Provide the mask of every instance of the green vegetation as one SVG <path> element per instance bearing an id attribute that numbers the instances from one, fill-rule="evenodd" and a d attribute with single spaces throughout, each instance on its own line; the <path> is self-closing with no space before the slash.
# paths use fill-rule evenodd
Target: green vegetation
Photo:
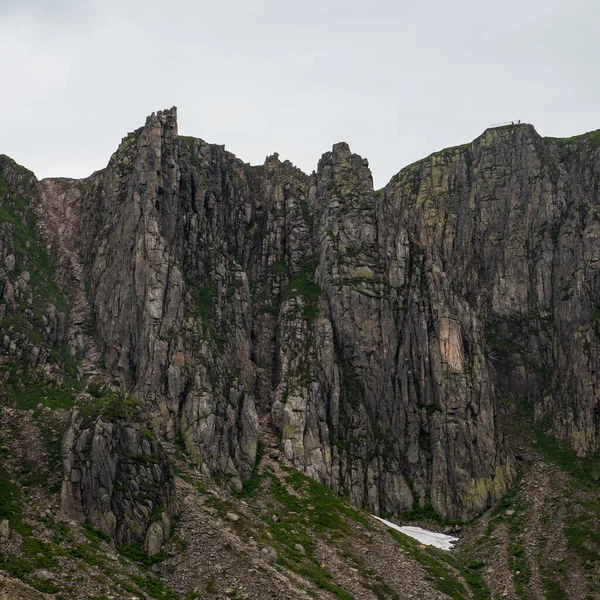
<path id="1" fill-rule="evenodd" d="M 513 579 L 515 590 L 520 597 L 527 597 L 529 583 L 531 575 L 531 571 L 525 553 L 522 540 L 523 526 L 523 517 L 513 517 L 510 523 L 509 532 L 510 539 L 509 550 L 509 566 L 513 573 Z"/>
<path id="2" fill-rule="evenodd" d="M 28 271 L 30 275 L 30 285 L 34 299 L 33 314 L 29 324 L 22 320 L 20 326 L 26 328 L 30 334 L 34 336 L 34 341 L 41 341 L 42 319 L 48 306 L 53 303 L 60 310 L 65 310 L 67 305 L 67 298 L 63 290 L 59 288 L 56 282 L 56 268 L 55 264 L 38 238 L 37 231 L 37 217 L 32 208 L 30 197 L 10 195 L 6 182 L 0 176 L 0 222 L 10 223 L 13 227 L 11 236 L 13 241 L 16 257 L 15 272 Z M 14 327 L 19 320 L 20 314 L 12 315 Z"/>
<path id="3" fill-rule="evenodd" d="M 188 155 L 191 167 L 198 172 L 203 164 L 203 160 L 199 154 L 197 150 L 197 139 L 193 137 L 189 136 L 183 136 L 179 135 L 180 146 Z"/>
<path id="4" fill-rule="evenodd" d="M 210 326 L 210 320 L 213 315 L 215 296 L 216 291 L 212 280 L 207 278 L 204 282 L 200 283 L 187 282 L 187 287 L 193 300 L 196 314 L 201 320 L 205 329 Z"/>
<path id="5" fill-rule="evenodd" d="M 318 303 L 323 291 L 315 281 L 315 269 L 314 265 L 309 265 L 304 268 L 300 274 L 289 282 L 284 294 L 287 298 L 296 296 L 302 298 L 302 306 L 301 315 L 304 320 L 313 320 L 318 316 L 319 312 Z"/>
<path id="6" fill-rule="evenodd" d="M 22 539 L 20 555 L 0 554 L 0 567 L 13 577 L 24 580 L 39 591 L 47 593 L 55 593 L 60 591 L 53 582 L 39 580 L 35 576 L 35 571 L 39 569 L 55 570 L 59 566 L 52 547 L 48 544 L 35 537 L 33 528 L 25 522 L 23 514 L 21 493 L 17 485 L 12 481 L 8 472 L 0 466 L 0 521 L 7 519 L 12 530 L 19 534 Z"/>
<path id="7" fill-rule="evenodd" d="M 566 138 L 545 137 L 544 140 L 553 144 L 561 148 L 576 144 L 587 143 L 593 148 L 600 147 L 600 129 L 579 135 Z"/>
<path id="8" fill-rule="evenodd" d="M 545 600 L 563 600 L 568 596 L 562 587 L 559 582 L 552 578 L 547 576 L 542 578 L 542 584 Z M 562 576 L 564 579 L 564 574 Z"/>
<path id="9" fill-rule="evenodd" d="M 133 543 L 135 544 L 123 545 L 118 548 L 119 554 L 139 563 L 145 567 L 150 567 L 155 564 L 164 560 L 164 555 L 162 552 L 149 556 L 139 543 Z"/>
<path id="10" fill-rule="evenodd" d="M 278 554 L 277 563 L 305 577 L 318 587 L 329 592 L 341 600 L 350 600 L 354 597 L 335 583 L 330 572 L 322 566 L 316 555 L 316 536 L 334 545 L 342 542 L 342 538 L 353 535 L 348 518 L 369 527 L 367 520 L 359 511 L 345 502 L 325 486 L 290 468 L 284 468 L 286 474 L 283 482 L 273 470 L 258 467 L 255 471 L 252 484 L 240 494 L 250 499 L 263 488 L 269 501 L 269 512 L 278 515 L 276 519 L 265 519 L 266 530 L 243 517 L 232 524 L 240 536 L 249 537 L 275 548 Z M 211 497 L 208 501 L 223 515 L 236 509 L 235 503 Z M 375 586 L 384 584 L 374 579 L 371 584 Z"/>
<path id="11" fill-rule="evenodd" d="M 294 469 L 283 467 L 288 474 L 285 478 L 287 483 L 295 490 L 300 493 L 301 501 L 296 496 L 288 495 L 279 496 L 279 493 L 284 494 L 285 487 L 273 483 L 273 476 L 271 476 L 273 493 L 289 508 L 300 512 L 304 512 L 310 527 L 316 531 L 326 532 L 331 536 L 348 529 L 345 517 L 359 523 L 369 529 L 369 523 L 362 513 L 348 503 L 344 501 L 326 486 L 314 480 Z"/>
<path id="12" fill-rule="evenodd" d="M 586 458 L 581 458 L 577 457 L 571 447 L 566 443 L 556 439 L 556 438 L 543 432 L 540 426 L 536 431 L 537 443 L 537 447 L 547 461 L 554 464 L 575 479 L 582 488 L 589 489 L 598 490 L 600 483 L 600 454 Z"/>
<path id="13" fill-rule="evenodd" d="M 425 406 L 426 415 L 431 416 L 435 414 L 435 413 L 442 412 L 442 410 L 440 406 L 436 404 L 432 404 Z"/>
<path id="14" fill-rule="evenodd" d="M 14 364 L 10 366 L 10 373 L 6 383 L 7 394 L 15 403 L 16 408 L 23 410 L 35 410 L 39 403 L 50 408 L 69 410 L 74 406 L 76 390 L 64 384 L 59 384 L 52 380 L 40 381 L 33 380 L 24 365 Z"/>
<path id="15" fill-rule="evenodd" d="M 51 517 L 38 518 L 26 516 L 20 487 L 12 478 L 3 462 L 13 458 L 9 453 L 0 459 L 0 520 L 8 520 L 11 531 L 20 536 L 20 546 L 18 554 L 0 553 L 0 570 L 41 592 L 56 595 L 57 600 L 68 597 L 79 597 L 77 586 L 84 580 L 81 576 L 72 576 L 77 572 L 86 573 L 98 584 L 105 587 L 104 593 L 92 597 L 100 599 L 115 595 L 116 588 L 130 596 L 160 600 L 179 600 L 179 596 L 169 589 L 155 576 L 143 572 L 164 557 L 161 553 L 149 558 L 140 545 L 123 546 L 120 550 L 122 557 L 119 562 L 107 560 L 105 544 L 111 543 L 110 537 L 100 530 L 88 524 L 81 525 L 81 531 L 85 537 L 84 541 L 79 541 L 75 525 L 54 521 Z M 50 571 L 52 579 L 40 578 L 38 574 L 40 570 Z"/>
<path id="16" fill-rule="evenodd" d="M 6 519 L 9 521 L 10 527 L 19 533 L 23 533 L 28 530 L 23 523 L 22 516 L 21 496 L 19 488 L 12 481 L 7 471 L 0 467 L 0 521 Z"/>
<path id="17" fill-rule="evenodd" d="M 323 567 L 316 557 L 315 535 L 325 540 L 331 545 L 341 544 L 343 539 L 354 535 L 349 523 L 350 519 L 370 529 L 368 521 L 358 510 L 345 502 L 325 486 L 292 469 L 286 468 L 285 485 L 270 469 L 264 472 L 269 481 L 270 491 L 278 506 L 279 521 L 268 521 L 272 538 L 279 553 L 279 563 L 304 576 L 320 588 L 343 600 L 350 600 L 353 596 L 333 582 L 331 574 Z M 374 578 L 370 583 L 375 587 L 384 585 Z M 305 554 L 297 550 L 297 543 L 304 548 Z M 293 489 L 294 493 L 289 492 L 287 485 Z"/>
<path id="18" fill-rule="evenodd" d="M 152 598 L 159 600 L 180 600 L 180 596 L 167 588 L 162 584 L 160 580 L 148 577 L 137 576 L 133 576 L 132 579 L 138 586 L 142 590 Z"/>
<path id="19" fill-rule="evenodd" d="M 286 262 L 285 257 L 282 257 L 275 263 L 273 267 L 273 271 L 278 274 L 285 274 L 289 272 L 289 268 Z"/>
<path id="20" fill-rule="evenodd" d="M 56 264 L 37 234 L 37 217 L 33 209 L 32 199 L 36 192 L 33 186 L 34 176 L 23 169 L 23 181 L 27 181 L 26 174 L 31 176 L 29 188 L 23 183 L 24 195 L 18 195 L 10 191 L 5 181 L 0 176 L 0 226 L 10 227 L 10 235 L 14 248 L 15 261 L 14 274 L 29 273 L 28 287 L 31 293 L 32 304 L 28 300 L 26 294 L 19 299 L 19 305 L 13 313 L 9 312 L 2 320 L 2 328 L 10 334 L 23 336 L 32 344 L 39 346 L 48 345 L 44 322 L 49 309 L 52 305 L 62 312 L 66 312 L 71 299 L 71 291 L 59 287 L 56 282 Z M 77 362 L 64 343 L 50 349 L 49 361 L 61 367 L 64 375 L 62 384 L 48 380 L 33 381 L 24 364 L 12 366 L 7 385 L 8 396 L 14 400 L 17 408 L 24 410 L 33 409 L 40 403 L 51 408 L 69 409 L 73 406 L 75 393 L 81 389 L 81 384 L 78 380 Z"/>
<path id="21" fill-rule="evenodd" d="M 485 563 L 478 560 L 470 560 L 467 554 L 451 553 L 431 547 L 420 547 L 420 543 L 397 531 L 389 530 L 392 536 L 414 560 L 421 564 L 438 590 L 457 600 L 464 600 L 470 597 L 479 600 L 490 600 L 491 592 L 484 582 L 481 573 Z"/>
<path id="22" fill-rule="evenodd" d="M 464 525 L 462 521 L 444 519 L 434 508 L 431 502 L 429 495 L 427 494 L 424 499 L 425 501 L 422 506 L 417 502 L 415 502 L 412 509 L 403 513 L 398 517 L 401 521 L 412 524 L 417 523 L 421 523 L 441 526 L 456 525 Z"/>
<path id="23" fill-rule="evenodd" d="M 117 392 L 110 390 L 103 390 L 90 397 L 87 402 L 80 404 L 79 409 L 86 425 L 92 424 L 96 419 L 101 418 L 108 421 L 120 419 L 127 420 L 135 420 L 138 415 L 139 409 L 137 402 L 135 398 L 126 394 Z"/>
<path id="24" fill-rule="evenodd" d="M 84 536 L 91 542 L 94 547 L 100 547 L 100 542 L 110 543 L 111 539 L 109 535 L 105 534 L 104 532 L 97 528 L 87 523 L 82 525 Z"/>
<path id="25" fill-rule="evenodd" d="M 209 337 L 215 342 L 217 351 L 223 352 L 226 344 L 226 339 L 216 326 L 215 313 L 215 306 L 217 299 L 217 289 L 213 280 L 208 275 L 201 282 L 189 280 L 186 280 L 186 286 L 193 302 L 191 315 L 200 319 L 205 334 L 209 334 Z"/>

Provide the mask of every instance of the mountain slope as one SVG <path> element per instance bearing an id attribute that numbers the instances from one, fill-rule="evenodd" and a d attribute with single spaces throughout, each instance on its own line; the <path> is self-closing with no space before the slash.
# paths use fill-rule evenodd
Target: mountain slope
<path id="1" fill-rule="evenodd" d="M 185 519 L 183 488 L 172 471 L 174 446 L 185 452 L 197 476 L 215 480 L 223 490 L 239 494 L 255 472 L 259 446 L 266 436 L 259 423 L 268 418 L 285 462 L 371 513 L 433 515 L 463 521 L 476 517 L 506 494 L 521 475 L 519 442 L 508 444 L 505 423 L 515 402 L 525 403 L 524 421 L 567 443 L 579 457 L 593 456 L 598 448 L 598 399 L 597 382 L 600 291 L 600 148 L 597 132 L 564 140 L 542 139 L 529 124 L 489 129 L 471 144 L 441 151 L 400 171 L 385 188 L 374 192 L 368 163 L 341 142 L 323 157 L 310 177 L 273 154 L 262 166 L 249 166 L 221 147 L 178 135 L 175 108 L 148 117 L 145 126 L 127 136 L 104 169 L 83 180 L 49 179 L 41 181 L 6 157 L 0 157 L 0 300 L 2 403 L 12 411 L 33 410 L 30 426 L 40 431 L 48 494 L 61 487 L 61 509 L 71 518 L 97 528 L 120 546 L 134 545 L 152 556 L 161 552 L 178 518 Z M 14 477 L 24 464 L 18 450 L 5 470 Z"/>

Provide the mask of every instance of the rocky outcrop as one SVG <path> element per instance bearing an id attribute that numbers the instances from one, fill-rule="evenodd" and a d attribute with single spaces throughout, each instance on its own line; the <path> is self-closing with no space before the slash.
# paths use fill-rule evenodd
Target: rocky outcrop
<path id="1" fill-rule="evenodd" d="M 160 444 L 153 434 L 139 425 L 122 419 L 107 420 L 100 417 L 89 423 L 76 408 L 72 414 L 68 429 L 62 443 L 64 478 L 62 488 L 62 508 L 75 520 L 93 525 L 112 537 L 118 545 L 141 544 L 150 555 L 158 553 L 164 543 L 168 540 L 177 510 L 175 498 L 175 486 L 170 466 Z"/>
<path id="2" fill-rule="evenodd" d="M 75 289 L 64 336 L 72 354 L 83 360 L 83 372 L 100 376 L 136 396 L 155 436 L 182 442 L 200 470 L 239 490 L 253 470 L 259 442 L 259 418 L 269 414 L 286 457 L 300 470 L 376 512 L 395 513 L 429 503 L 446 518 L 469 518 L 500 497 L 511 485 L 516 474 L 499 426 L 504 397 L 515 396 L 530 402 L 535 419 L 573 446 L 581 457 L 598 450 L 599 229 L 600 152 L 597 133 L 566 140 L 543 140 L 529 124 L 489 129 L 471 144 L 439 152 L 400 171 L 384 189 L 374 192 L 368 162 L 341 143 L 325 154 L 310 177 L 273 154 L 263 166 L 249 167 L 222 147 L 178 135 L 175 108 L 149 116 L 145 126 L 125 138 L 105 169 L 84 180 L 44 180 L 39 186 L 41 229 L 56 247 L 58 275 Z M 77 429 L 75 416 L 68 436 L 76 447 L 97 435 Z M 115 453 L 124 451 L 123 432 L 111 432 Z M 83 506 L 71 490 L 64 506 Z M 65 486 L 69 489 L 72 469 L 68 467 Z"/>

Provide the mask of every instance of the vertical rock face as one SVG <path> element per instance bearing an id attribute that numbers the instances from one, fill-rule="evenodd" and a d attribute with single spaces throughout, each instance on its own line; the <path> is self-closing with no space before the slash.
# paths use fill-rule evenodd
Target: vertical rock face
<path id="1" fill-rule="evenodd" d="M 64 299 L 56 284 L 54 270 L 55 266 L 48 256 L 47 240 L 42 230 L 37 236 L 41 209 L 39 201 L 40 192 L 39 185 L 33 174 L 4 155 L 0 155 L 0 364 L 4 367 L 0 376 L 0 384 L 9 377 L 9 364 L 16 362 L 41 371 L 52 371 L 52 365 L 49 361 L 51 349 L 60 345 L 65 339 L 65 322 Z"/>
<path id="2" fill-rule="evenodd" d="M 190 455 L 207 475 L 217 475 L 238 490 L 254 466 L 259 438 L 259 417 L 270 415 L 286 456 L 301 470 L 374 511 L 395 513 L 429 503 L 445 517 L 468 518 L 500 497 L 513 483 L 514 471 L 498 423 L 504 396 L 524 397 L 532 404 L 535 417 L 584 456 L 598 450 L 598 361 L 600 317 L 600 151 L 596 134 L 559 141 L 542 139 L 529 124 L 488 130 L 471 144 L 442 151 L 404 169 L 383 189 L 375 192 L 367 162 L 341 143 L 324 155 L 311 177 L 273 155 L 257 168 L 245 164 L 222 147 L 178 135 L 175 108 L 149 116 L 145 126 L 125 138 L 105 169 L 84 180 L 45 180 L 39 184 L 41 226 L 57 247 L 58 275 L 75 286 L 77 299 L 66 324 L 66 341 L 87 370 L 136 396 L 157 438 L 183 441 Z M 74 415 L 65 450 L 64 506 L 124 540 L 141 539 L 127 523 L 134 506 L 119 508 L 94 493 L 93 473 L 125 453 L 148 454 L 126 419 L 82 428 Z M 4 235 L 1 247 L 5 270 L 10 267 L 10 235 Z M 15 283 L 3 286 L 4 304 L 9 307 Z M 88 452 L 85 474 L 76 464 Z M 124 477 L 136 481 L 140 473 L 127 472 Z M 154 472 L 152 486 L 164 485 Z"/>
<path id="3" fill-rule="evenodd" d="M 318 259 L 316 279 L 322 289 L 321 312 L 314 322 L 312 343 L 308 334 L 298 345 L 285 348 L 300 364 L 314 356 L 311 367 L 292 394 L 289 377 L 284 378 L 288 395 L 285 407 L 274 404 L 274 414 L 283 413 L 282 433 L 285 452 L 300 467 L 373 510 L 395 513 L 412 508 L 413 501 L 429 502 L 445 516 L 466 517 L 500 496 L 512 482 L 513 474 L 497 428 L 493 385 L 483 348 L 483 326 L 468 303 L 452 287 L 440 267 L 435 268 L 436 250 L 412 228 L 403 200 L 393 187 L 376 196 L 366 161 L 351 153 L 346 144 L 338 144 L 322 158 L 310 191 L 315 217 L 313 237 Z"/>
<path id="4" fill-rule="evenodd" d="M 89 276 L 93 326 L 108 371 L 143 400 L 158 432 L 172 440 L 181 435 L 191 455 L 206 471 L 227 475 L 236 489 L 250 474 L 255 460 L 258 434 L 258 420 L 252 388 L 252 371 L 250 353 L 251 307 L 248 277 L 242 267 L 248 195 L 247 185 L 241 185 L 244 164 L 221 148 L 177 135 L 176 109 L 148 117 L 145 127 L 126 138 L 100 178 L 100 184 L 82 201 L 94 206 L 98 226 L 86 244 L 90 251 L 86 261 Z"/>

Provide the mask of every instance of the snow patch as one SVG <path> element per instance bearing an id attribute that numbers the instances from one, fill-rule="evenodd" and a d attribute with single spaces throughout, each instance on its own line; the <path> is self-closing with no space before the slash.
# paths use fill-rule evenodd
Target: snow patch
<path id="1" fill-rule="evenodd" d="M 459 538 L 440 533 L 430 531 L 419 527 L 409 526 L 401 526 L 376 516 L 374 518 L 388 526 L 420 542 L 425 545 L 433 546 L 443 550 L 452 550 L 454 543 L 458 541 Z"/>

